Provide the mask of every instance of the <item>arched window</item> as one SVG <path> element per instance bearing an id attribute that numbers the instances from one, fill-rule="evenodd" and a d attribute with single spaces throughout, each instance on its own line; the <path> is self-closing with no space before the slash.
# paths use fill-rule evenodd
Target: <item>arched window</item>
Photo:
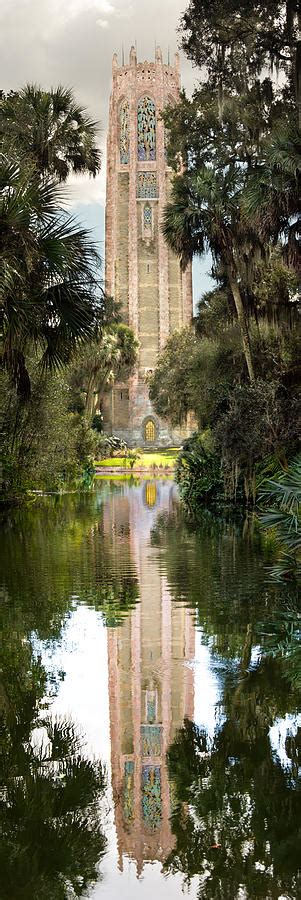
<path id="1" fill-rule="evenodd" d="M 141 98 L 138 104 L 137 115 L 137 129 L 138 151 L 138 160 L 142 161 L 155 160 L 156 158 L 156 114 L 155 105 L 151 98 L 146 96 Z"/>
<path id="2" fill-rule="evenodd" d="M 148 419 L 145 425 L 144 431 L 145 435 L 145 440 L 149 442 L 154 442 L 156 437 L 156 430 L 155 425 L 152 419 Z"/>
<path id="3" fill-rule="evenodd" d="M 120 157 L 120 164 L 128 164 L 129 162 L 130 151 L 129 150 L 129 103 L 127 99 L 124 99 L 121 104 L 119 112 L 119 135 Z"/>

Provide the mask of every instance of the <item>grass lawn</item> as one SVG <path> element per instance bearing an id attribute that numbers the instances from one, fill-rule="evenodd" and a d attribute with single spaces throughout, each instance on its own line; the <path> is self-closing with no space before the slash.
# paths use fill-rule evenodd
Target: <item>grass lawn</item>
<path id="1" fill-rule="evenodd" d="M 133 470 L 143 468 L 149 468 L 158 467 L 165 468 L 173 468 L 179 451 L 173 448 L 168 450 L 152 451 L 143 451 L 135 463 Z M 125 468 L 125 457 L 113 457 L 97 461 L 93 464 L 98 468 L 103 467 L 118 468 L 120 467 Z M 128 460 L 126 466 L 130 471 L 130 465 Z"/>

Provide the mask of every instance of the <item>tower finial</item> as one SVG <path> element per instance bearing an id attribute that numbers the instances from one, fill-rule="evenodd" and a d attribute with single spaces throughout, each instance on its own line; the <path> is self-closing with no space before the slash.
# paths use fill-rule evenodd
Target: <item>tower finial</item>
<path id="1" fill-rule="evenodd" d="M 134 45 L 132 45 L 130 51 L 130 65 L 132 66 L 136 66 L 137 62 L 137 60 L 136 49 Z"/>
<path id="2" fill-rule="evenodd" d="M 170 66 L 170 48 L 168 45 L 168 66 Z"/>
<path id="3" fill-rule="evenodd" d="M 124 51 L 124 46 L 122 43 L 122 66 L 126 65 L 125 64 Z"/>

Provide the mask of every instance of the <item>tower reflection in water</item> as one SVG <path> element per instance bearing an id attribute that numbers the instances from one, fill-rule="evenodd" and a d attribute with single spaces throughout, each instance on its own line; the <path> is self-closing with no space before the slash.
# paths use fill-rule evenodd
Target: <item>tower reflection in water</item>
<path id="1" fill-rule="evenodd" d="M 188 662 L 194 657 L 194 629 L 191 612 L 173 602 L 157 549 L 151 546 L 151 530 L 160 514 L 168 512 L 175 502 L 175 486 L 169 481 L 159 483 L 149 482 L 112 502 L 111 511 L 112 520 L 106 523 L 118 540 L 118 534 L 128 534 L 139 580 L 140 603 L 120 627 L 108 630 L 109 687 L 112 781 L 119 861 L 119 867 L 123 869 L 123 856 L 127 855 L 136 861 L 137 875 L 141 874 L 145 861 L 164 861 L 175 844 L 169 820 L 174 800 L 173 785 L 169 781 L 165 754 L 186 717 L 193 719 L 194 705 L 194 691 L 193 670 Z"/>

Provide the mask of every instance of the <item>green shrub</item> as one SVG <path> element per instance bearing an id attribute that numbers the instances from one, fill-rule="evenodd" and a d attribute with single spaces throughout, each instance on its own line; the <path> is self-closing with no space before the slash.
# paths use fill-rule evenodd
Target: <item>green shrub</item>
<path id="1" fill-rule="evenodd" d="M 205 431 L 203 435 L 196 433 L 190 438 L 184 442 L 183 447 L 179 454 L 175 471 L 175 476 L 182 500 L 190 511 L 196 511 L 198 506 L 213 504 L 224 499 L 223 482 L 219 458 L 213 447 L 209 433 Z"/>

